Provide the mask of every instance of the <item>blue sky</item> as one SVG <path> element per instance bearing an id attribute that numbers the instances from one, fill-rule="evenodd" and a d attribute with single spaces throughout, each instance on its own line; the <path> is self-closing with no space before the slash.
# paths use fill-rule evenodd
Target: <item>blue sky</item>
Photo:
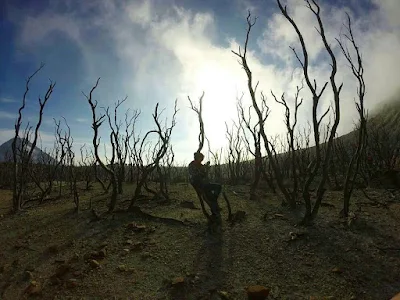
<path id="1" fill-rule="evenodd" d="M 288 23 L 281 17 L 274 0 L 220 0 L 216 1 L 152 0 L 98 1 L 55 0 L 41 1 L 3 0 L 1 5 L 0 30 L 0 144 L 11 138 L 14 121 L 24 92 L 25 78 L 43 62 L 47 65 L 32 82 L 24 118 L 32 122 L 36 120 L 38 95 L 43 96 L 50 80 L 58 82 L 46 109 L 42 133 L 43 142 L 47 148 L 52 144 L 53 118 L 65 117 L 71 126 L 77 148 L 91 140 L 90 109 L 81 91 L 88 92 L 98 77 L 102 77 L 95 97 L 101 106 L 113 105 L 116 101 L 128 96 L 124 109 L 138 109 L 142 111 L 138 128 L 144 132 L 153 128 L 151 114 L 157 101 L 165 109 L 164 116 L 170 118 L 174 101 L 178 98 L 178 124 L 173 134 L 173 145 L 179 162 L 189 161 L 197 145 L 197 123 L 195 114 L 188 108 L 187 95 L 196 100 L 203 90 L 207 93 L 204 100 L 204 116 L 207 134 L 214 150 L 225 146 L 225 121 L 229 123 L 236 117 L 236 97 L 245 91 L 245 104 L 249 104 L 244 74 L 230 50 L 243 43 L 245 30 L 245 17 L 249 8 L 259 18 L 251 38 L 251 52 L 249 58 L 256 80 L 260 80 L 260 88 L 268 93 L 272 89 L 277 95 L 284 91 L 290 96 L 301 79 L 300 72 L 289 46 L 297 46 L 297 39 Z M 396 0 L 346 1 L 320 1 L 331 44 L 340 32 L 345 12 L 350 12 L 353 17 L 355 32 L 366 61 L 367 99 L 370 109 L 377 107 L 381 102 L 392 98 L 399 90 L 397 75 L 399 68 L 400 22 L 397 17 L 400 12 L 400 2 Z M 310 46 L 314 77 L 321 80 L 321 86 L 329 73 L 312 19 L 301 0 L 285 1 L 301 28 Z M 338 57 L 342 67 L 338 77 L 345 82 L 342 104 L 343 115 L 341 133 L 351 131 L 355 115 L 354 103 L 355 86 L 343 59 Z M 280 107 L 271 102 L 272 115 L 269 119 L 268 133 L 272 135 L 282 133 L 283 125 Z M 304 125 L 309 116 L 310 102 L 306 100 L 300 113 Z M 105 123 L 102 130 L 103 140 L 108 136 Z M 325 106 L 330 104 L 328 94 Z"/>

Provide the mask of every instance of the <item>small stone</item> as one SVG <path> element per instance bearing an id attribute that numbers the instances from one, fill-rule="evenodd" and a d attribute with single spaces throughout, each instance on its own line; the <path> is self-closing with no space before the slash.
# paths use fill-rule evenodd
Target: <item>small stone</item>
<path id="1" fill-rule="evenodd" d="M 147 259 L 152 257 L 152 255 L 148 252 L 144 252 L 141 256 L 142 259 Z"/>
<path id="2" fill-rule="evenodd" d="M 133 241 L 129 239 L 125 241 L 125 244 L 128 245 L 132 245 L 133 243 Z"/>
<path id="3" fill-rule="evenodd" d="M 56 277 L 61 278 L 69 272 L 71 268 L 68 264 L 63 264 L 58 267 L 57 267 L 56 271 L 54 275 Z"/>
<path id="4" fill-rule="evenodd" d="M 40 283 L 36 281 L 31 281 L 27 288 L 25 289 L 25 293 L 31 296 L 33 296 L 40 295 L 42 292 L 42 288 Z"/>
<path id="5" fill-rule="evenodd" d="M 342 269 L 338 267 L 334 267 L 331 271 L 331 272 L 339 274 L 343 273 L 343 270 Z"/>
<path id="6" fill-rule="evenodd" d="M 105 258 L 107 253 L 106 250 L 107 249 L 102 248 L 104 249 L 101 249 L 98 253 L 98 258 L 103 259 Z"/>
<path id="7" fill-rule="evenodd" d="M 70 258 L 69 262 L 77 262 L 78 261 L 80 257 L 78 253 L 74 253 L 72 257 Z"/>
<path id="8" fill-rule="evenodd" d="M 248 299 L 251 300 L 263 300 L 267 298 L 269 294 L 269 289 L 263 286 L 259 285 L 253 285 L 255 286 L 251 286 L 247 287 L 247 291 Z"/>
<path id="9" fill-rule="evenodd" d="M 59 258 L 57 259 L 55 259 L 55 263 L 65 263 L 65 259 Z"/>
<path id="10" fill-rule="evenodd" d="M 135 243 L 131 246 L 132 251 L 133 250 L 139 250 L 143 248 L 144 248 L 144 246 L 143 242 L 137 242 Z"/>
<path id="11" fill-rule="evenodd" d="M 69 288 L 75 288 L 78 284 L 78 280 L 74 278 L 70 278 L 72 279 L 68 279 L 66 282 L 66 287 Z"/>
<path id="12" fill-rule="evenodd" d="M 24 274 L 24 280 L 28 281 L 32 281 L 33 279 L 33 273 L 30 271 L 25 271 Z"/>
<path id="13" fill-rule="evenodd" d="M 47 248 L 47 252 L 51 253 L 52 254 L 57 254 L 59 251 L 59 247 L 56 245 L 52 245 Z"/>
<path id="14" fill-rule="evenodd" d="M 102 243 L 101 243 L 99 248 L 101 249 L 107 247 L 108 246 L 108 242 L 104 242 Z"/>
<path id="15" fill-rule="evenodd" d="M 126 265 L 122 264 L 118 266 L 117 269 L 122 272 L 125 272 L 127 269 Z"/>
<path id="16" fill-rule="evenodd" d="M 31 265 L 29 265 L 24 269 L 27 271 L 34 272 L 35 271 L 35 267 Z"/>
<path id="17" fill-rule="evenodd" d="M 73 272 L 73 274 L 74 277 L 78 277 L 82 276 L 82 272 L 80 271 L 77 271 Z"/>
<path id="18" fill-rule="evenodd" d="M 193 209 L 197 209 L 193 201 L 184 201 L 180 203 L 180 205 L 182 208 Z"/>
<path id="19" fill-rule="evenodd" d="M 124 256 L 126 256 L 128 253 L 129 255 L 130 249 L 126 248 L 123 249 L 121 254 Z"/>
<path id="20" fill-rule="evenodd" d="M 225 291 L 219 291 L 217 292 L 219 297 L 224 300 L 229 300 L 230 298 L 229 299 L 229 294 Z"/>
<path id="21" fill-rule="evenodd" d="M 185 281 L 184 278 L 185 277 L 177 277 L 173 279 L 171 283 L 172 286 L 179 286 L 183 285 Z"/>
<path id="22" fill-rule="evenodd" d="M 91 259 L 89 263 L 91 267 L 95 269 L 96 268 L 100 268 L 101 265 L 100 264 L 98 261 L 93 259 L 92 261 Z"/>
<path id="23" fill-rule="evenodd" d="M 146 229 L 146 225 L 139 225 L 135 222 L 131 222 L 133 223 L 129 223 L 126 227 L 128 228 L 126 229 L 131 229 L 131 230 L 139 232 L 140 231 L 144 231 Z"/>

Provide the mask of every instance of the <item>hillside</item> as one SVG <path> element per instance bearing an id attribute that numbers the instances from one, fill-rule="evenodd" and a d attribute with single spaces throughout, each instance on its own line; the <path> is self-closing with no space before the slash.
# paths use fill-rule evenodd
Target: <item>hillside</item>
<path id="1" fill-rule="evenodd" d="M 13 139 L 11 139 L 0 145 L 0 162 L 3 162 L 12 161 L 12 147 Z M 44 152 L 39 148 L 36 146 L 32 154 L 32 162 L 36 163 L 53 162 L 55 161 L 50 155 Z M 16 146 L 19 147 L 21 146 L 22 140 L 23 139 L 19 138 L 17 140 Z M 32 145 L 29 141 L 28 148 L 29 149 L 30 149 Z"/>

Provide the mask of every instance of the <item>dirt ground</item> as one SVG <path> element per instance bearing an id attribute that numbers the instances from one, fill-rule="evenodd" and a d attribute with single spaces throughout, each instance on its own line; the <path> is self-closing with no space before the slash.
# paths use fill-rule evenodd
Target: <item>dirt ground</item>
<path id="1" fill-rule="evenodd" d="M 366 190 L 373 201 L 369 200 L 360 192 L 355 192 L 352 207 L 356 217 L 350 223 L 338 217 L 341 206 L 341 193 L 328 191 L 315 226 L 305 227 L 296 226 L 302 215 L 301 209 L 295 213 L 281 206 L 276 195 L 260 192 L 258 201 L 248 199 L 248 186 L 224 187 L 232 203 L 233 211 L 244 210 L 247 214 L 243 221 L 231 226 L 225 220 L 221 232 L 212 234 L 206 231 L 206 223 L 192 187 L 182 184 L 171 186 L 171 203 L 145 199 L 137 203 L 144 211 L 159 218 L 149 218 L 121 210 L 127 206 L 133 187 L 127 185 L 125 194 L 119 200 L 120 208 L 98 221 L 88 208 L 90 198 L 95 209 L 100 213 L 106 209 L 107 196 L 97 190 L 81 193 L 82 211 L 75 213 L 72 199 L 64 198 L 27 209 L 18 215 L 8 215 L 11 191 L 0 190 L 0 299 L 18 299 L 32 297 L 45 299 L 246 299 L 246 288 L 251 285 L 262 285 L 270 289 L 269 299 L 389 299 L 400 291 L 400 196 L 380 190 Z M 180 205 L 184 201 L 193 201 L 196 208 L 185 208 Z M 225 204 L 221 201 L 224 219 L 227 211 Z"/>

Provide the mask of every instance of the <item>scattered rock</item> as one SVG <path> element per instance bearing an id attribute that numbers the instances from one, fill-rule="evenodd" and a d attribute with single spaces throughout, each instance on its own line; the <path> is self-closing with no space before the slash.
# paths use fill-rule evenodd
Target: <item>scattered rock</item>
<path id="1" fill-rule="evenodd" d="M 117 267 L 118 271 L 125 272 L 127 269 L 126 265 L 122 264 Z"/>
<path id="2" fill-rule="evenodd" d="M 100 251 L 98 251 L 97 255 L 98 253 L 98 258 L 103 259 L 105 258 L 107 253 L 105 248 L 101 249 Z"/>
<path id="3" fill-rule="evenodd" d="M 59 247 L 56 245 L 52 245 L 47 248 L 47 252 L 51 254 L 57 254 L 59 251 Z"/>
<path id="4" fill-rule="evenodd" d="M 78 286 L 78 280 L 74 278 L 70 278 L 72 279 L 68 279 L 66 282 L 66 287 L 69 288 L 76 288 L 74 287 Z"/>
<path id="5" fill-rule="evenodd" d="M 151 253 L 148 252 L 144 252 L 141 256 L 142 259 L 147 259 L 152 257 Z"/>
<path id="6" fill-rule="evenodd" d="M 104 242 L 100 244 L 99 249 L 102 249 L 108 246 L 108 242 Z"/>
<path id="7" fill-rule="evenodd" d="M 100 263 L 96 260 L 92 259 L 94 260 L 90 260 L 89 263 L 89 265 L 94 269 L 99 268 L 101 267 Z"/>
<path id="8" fill-rule="evenodd" d="M 124 256 L 128 254 L 129 254 L 130 250 L 131 249 L 125 248 L 122 250 L 122 255 L 124 255 Z"/>
<path id="9" fill-rule="evenodd" d="M 92 259 L 96 260 L 100 260 L 104 259 L 106 255 L 106 250 L 104 249 L 99 250 L 101 251 L 92 251 L 88 253 L 85 254 L 84 257 L 85 260 Z"/>
<path id="10" fill-rule="evenodd" d="M 185 281 L 184 277 L 177 277 L 173 279 L 171 283 L 172 286 L 177 287 L 178 287 L 183 285 Z"/>
<path id="11" fill-rule="evenodd" d="M 64 276 L 70 271 L 71 268 L 72 267 L 67 264 L 63 264 L 59 266 L 58 266 L 56 270 L 54 275 L 52 276 L 54 276 L 61 279 Z"/>
<path id="12" fill-rule="evenodd" d="M 242 210 L 238 210 L 238 211 L 232 214 L 231 219 L 231 223 L 236 223 L 240 222 L 244 220 L 246 216 L 246 212 Z"/>
<path id="13" fill-rule="evenodd" d="M 133 241 L 129 239 L 125 241 L 125 244 L 128 245 L 132 245 L 133 243 Z"/>
<path id="14" fill-rule="evenodd" d="M 283 214 L 279 214 L 278 213 L 274 214 L 274 217 L 277 218 L 286 219 L 286 218 Z"/>
<path id="15" fill-rule="evenodd" d="M 193 201 L 184 201 L 180 203 L 180 207 L 190 209 L 197 209 L 197 208 L 194 203 Z"/>
<path id="16" fill-rule="evenodd" d="M 42 288 L 40 283 L 36 281 L 31 281 L 27 288 L 26 288 L 24 292 L 30 296 L 36 296 L 41 294 L 42 292 Z"/>
<path id="17" fill-rule="evenodd" d="M 73 276 L 75 277 L 79 277 L 82 276 L 82 271 L 78 271 L 80 270 L 73 272 Z"/>
<path id="18" fill-rule="evenodd" d="M 34 277 L 33 278 L 33 273 L 30 271 L 25 271 L 23 277 L 25 281 L 32 281 Z"/>
<path id="19" fill-rule="evenodd" d="M 35 271 L 35 267 L 31 265 L 29 265 L 24 269 L 27 271 L 34 272 Z"/>
<path id="20" fill-rule="evenodd" d="M 77 262 L 78 261 L 80 257 L 78 253 L 74 253 L 74 255 L 70 258 L 69 262 L 73 263 L 71 262 Z"/>
<path id="21" fill-rule="evenodd" d="M 339 274 L 343 273 L 343 270 L 342 269 L 338 267 L 334 267 L 331 271 L 331 272 Z"/>
<path id="22" fill-rule="evenodd" d="M 217 293 L 219 297 L 223 300 L 230 300 L 229 294 L 225 291 L 218 291 Z"/>
<path id="23" fill-rule="evenodd" d="M 132 273 L 136 270 L 135 269 L 131 267 L 128 267 L 124 264 L 122 264 L 117 267 L 118 271 L 123 272 L 128 272 Z"/>
<path id="24" fill-rule="evenodd" d="M 54 262 L 57 263 L 65 263 L 65 259 L 59 258 L 57 258 L 57 260 L 56 258 Z"/>
<path id="25" fill-rule="evenodd" d="M 269 294 L 269 289 L 263 286 L 259 285 L 253 285 L 255 286 L 251 286 L 247 287 L 247 295 L 249 300 L 263 300 L 267 298 Z"/>
<path id="26" fill-rule="evenodd" d="M 146 225 L 139 225 L 135 222 L 131 222 L 133 223 L 129 223 L 126 227 L 128 229 L 132 230 L 136 232 L 141 232 L 145 230 L 146 229 Z"/>
<path id="27" fill-rule="evenodd" d="M 144 248 L 144 246 L 145 246 L 143 242 L 138 242 L 134 243 L 131 247 L 131 250 L 140 250 Z"/>

